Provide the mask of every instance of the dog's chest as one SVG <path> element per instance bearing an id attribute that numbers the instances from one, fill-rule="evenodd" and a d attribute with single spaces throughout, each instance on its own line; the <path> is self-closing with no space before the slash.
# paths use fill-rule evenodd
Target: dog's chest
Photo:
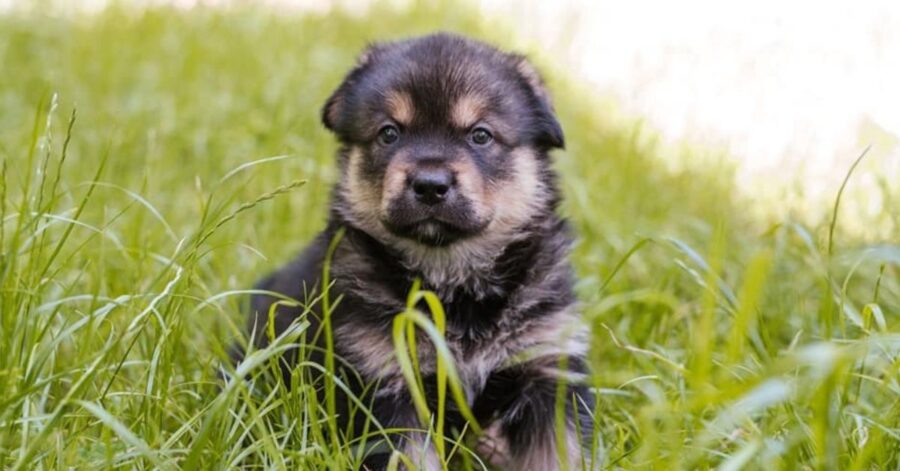
<path id="1" fill-rule="evenodd" d="M 464 355 L 472 354 L 477 350 L 484 348 L 486 343 L 494 342 L 503 327 L 504 319 L 511 314 L 508 297 L 499 295 L 479 297 L 465 294 L 443 301 L 447 315 L 447 339 L 455 344 Z"/>
<path id="2" fill-rule="evenodd" d="M 443 340 L 451 354 L 460 378 L 467 387 L 478 388 L 490 373 L 507 359 L 514 348 L 515 339 L 505 332 L 505 318 L 509 316 L 512 310 L 505 298 L 488 297 L 455 296 L 441 300 L 446 322 L 446 330 Z M 383 381 L 402 377 L 397 358 L 396 344 L 393 335 L 392 322 L 384 322 L 379 325 L 359 321 L 359 316 L 348 316 L 349 322 L 340 322 L 336 328 L 336 335 L 343 354 L 355 365 L 362 374 L 372 380 L 378 379 Z M 433 374 L 437 369 L 437 351 L 424 331 L 416 329 L 416 358 L 421 374 Z M 394 306 L 357 306 L 362 310 L 370 312 L 401 312 L 405 309 L 399 301 Z M 424 303 L 416 307 L 427 317 L 434 319 L 428 307 Z"/>

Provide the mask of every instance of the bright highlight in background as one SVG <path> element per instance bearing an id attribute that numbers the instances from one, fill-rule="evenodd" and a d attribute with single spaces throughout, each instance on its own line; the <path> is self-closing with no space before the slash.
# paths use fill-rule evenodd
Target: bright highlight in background
<path id="1" fill-rule="evenodd" d="M 874 145 L 860 173 L 854 177 L 855 213 L 871 220 L 890 208 L 881 191 L 865 191 L 885 182 L 900 182 L 900 77 L 900 4 L 893 1 L 793 1 L 723 2 L 712 0 L 669 2 L 661 0 L 615 1 L 568 0 L 552 2 L 502 0 L 481 2 L 484 8 L 501 16 L 511 16 L 525 38 L 538 37 L 567 67 L 595 86 L 598 94 L 614 96 L 628 114 L 646 119 L 669 145 L 685 141 L 724 150 L 735 160 L 739 187 L 751 197 L 780 207 L 769 209 L 821 213 L 833 197 L 852 162 L 868 143 Z"/>
<path id="2" fill-rule="evenodd" d="M 852 162 L 869 143 L 873 147 L 848 189 L 846 226 L 860 235 L 890 227 L 888 212 L 900 205 L 900 145 L 900 3 L 890 0 L 789 1 L 765 0 L 754 2 L 619 0 L 482 0 L 461 5 L 480 8 L 487 19 L 514 28 L 519 45 L 538 51 L 594 89 L 598 97 L 612 97 L 627 117 L 643 119 L 672 149 L 683 143 L 729 156 L 737 169 L 737 185 L 764 213 L 819 218 L 826 214 L 836 191 Z M 323 12 L 336 7 L 364 13 L 374 2 L 370 0 L 270 0 L 254 3 L 297 11 Z M 219 6 L 235 3 L 224 0 L 152 0 L 133 2 L 138 5 Z M 77 4 L 48 2 L 64 9 L 96 11 L 109 4 L 109 0 L 88 0 Z M 0 0 L 0 9 L 14 7 L 16 0 Z M 388 2 L 402 7 L 407 1 Z"/>

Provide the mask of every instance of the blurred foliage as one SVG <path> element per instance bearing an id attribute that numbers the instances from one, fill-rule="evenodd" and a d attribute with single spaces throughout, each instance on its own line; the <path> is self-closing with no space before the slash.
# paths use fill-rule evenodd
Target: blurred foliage
<path id="1" fill-rule="evenodd" d="M 248 411 L 244 394 L 216 389 L 214 372 L 231 340 L 241 334 L 240 291 L 289 258 L 323 226 L 334 175 L 335 140 L 319 124 L 319 109 L 366 43 L 440 30 L 456 31 L 502 45 L 511 43 L 515 27 L 475 16 L 462 3 L 432 2 L 401 10 L 378 4 L 363 16 L 339 11 L 323 14 L 278 13 L 245 6 L 211 9 L 111 7 L 99 13 L 57 15 L 50 11 L 9 12 L 0 17 L 0 157 L 4 162 L 0 356 L 0 467 L 67 467 L 73 465 L 164 467 L 189 463 L 206 468 L 239 464 L 315 468 L 350 463 L 335 449 L 299 433 L 316 420 L 289 422 L 297 404 L 272 396 Z M 592 358 L 600 400 L 597 422 L 606 467 L 705 468 L 753 463 L 754 467 L 887 469 L 899 466 L 898 325 L 900 248 L 895 239 L 868 246 L 836 234 L 835 251 L 828 254 L 828 226 L 808 228 L 794 222 L 751 220 L 733 187 L 731 171 L 698 149 L 686 151 L 687 164 L 675 172 L 661 164 L 652 131 L 617 116 L 584 86 L 573 82 L 535 44 L 529 52 L 546 76 L 566 134 L 567 150 L 554 154 L 578 240 L 573 257 L 580 276 L 579 292 L 595 333 Z M 63 162 L 69 117 L 78 110 Z"/>

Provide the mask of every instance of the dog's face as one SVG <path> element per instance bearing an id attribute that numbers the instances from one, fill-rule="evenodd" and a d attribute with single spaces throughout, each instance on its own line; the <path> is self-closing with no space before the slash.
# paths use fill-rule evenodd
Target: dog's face
<path id="1" fill-rule="evenodd" d="M 545 152 L 563 145 L 563 135 L 538 75 L 522 56 L 506 54 L 482 43 L 447 34 L 441 34 L 370 47 L 323 108 L 323 122 L 343 143 L 337 209 L 348 222 L 384 241 L 428 247 L 445 247 L 481 237 L 497 237 L 514 232 L 551 204 L 550 171 Z"/>

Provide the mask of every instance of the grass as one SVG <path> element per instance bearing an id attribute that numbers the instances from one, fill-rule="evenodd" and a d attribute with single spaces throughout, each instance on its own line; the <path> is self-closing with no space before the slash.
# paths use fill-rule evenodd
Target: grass
<path id="1" fill-rule="evenodd" d="M 365 445 L 334 440 L 333 404 L 320 404 L 315 388 L 342 388 L 334 378 L 321 385 L 298 373 L 290 390 L 279 382 L 221 383 L 215 376 L 230 341 L 243 335 L 241 306 L 253 281 L 289 258 L 322 227 L 334 170 L 334 140 L 318 125 L 319 108 L 365 42 L 447 28 L 510 45 L 509 29 L 476 17 L 457 5 L 438 2 L 402 11 L 377 7 L 367 16 L 274 14 L 240 7 L 217 10 L 132 9 L 113 7 L 93 16 L 9 12 L 0 17 L 0 182 L 0 467 L 5 469 L 262 467 L 299 469 L 348 468 L 357 464 Z M 670 171 L 660 164 L 651 131 L 617 118 L 560 73 L 549 76 L 569 146 L 556 156 L 567 200 L 564 210 L 580 235 L 573 257 L 580 279 L 578 291 L 593 331 L 591 361 L 598 402 L 595 423 L 602 466 L 617 469 L 900 469 L 900 278 L 900 248 L 894 240 L 864 242 L 847 237 L 829 218 L 816 225 L 751 219 L 726 167 L 705 163 Z M 301 321 L 269 348 L 252 354 L 237 375 L 264 376 L 285 346 L 309 334 Z M 431 313 L 403 312 L 394 328 L 399 351 L 415 348 L 406 334 L 414 324 L 439 337 L 439 305 Z M 463 441 L 443 448 L 477 469 Z M 444 362 L 448 402 L 454 399 L 452 362 Z M 414 355 L 401 356 L 412 387 L 416 386 Z M 547 71 L 554 68 L 535 46 L 532 51 Z M 372 440 L 388 432 L 371 423 Z M 433 425 L 434 439 L 443 439 L 439 424 Z"/>

